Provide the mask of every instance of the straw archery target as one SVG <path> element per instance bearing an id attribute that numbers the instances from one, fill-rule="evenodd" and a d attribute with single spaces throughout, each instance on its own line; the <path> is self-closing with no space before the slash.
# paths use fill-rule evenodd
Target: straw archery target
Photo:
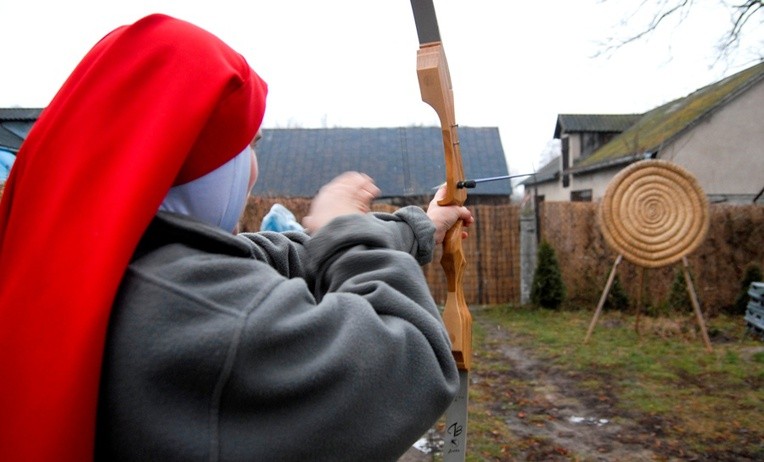
<path id="1" fill-rule="evenodd" d="M 679 260 L 697 248 L 706 236 L 709 225 L 708 202 L 705 194 L 693 176 L 677 165 L 663 160 L 644 160 L 631 165 L 617 174 L 609 184 L 601 203 L 599 216 L 601 229 L 608 244 L 632 263 L 651 268 L 666 266 Z"/>

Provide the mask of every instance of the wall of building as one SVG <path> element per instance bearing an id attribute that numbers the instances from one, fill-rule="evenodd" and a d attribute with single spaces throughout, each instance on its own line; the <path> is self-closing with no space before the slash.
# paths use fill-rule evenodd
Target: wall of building
<path id="1" fill-rule="evenodd" d="M 600 200 L 603 196 L 611 180 L 621 169 L 610 169 L 591 172 L 585 175 L 572 175 L 570 186 L 568 189 L 568 201 L 570 196 L 570 192 L 590 189 L 592 192 L 592 201 Z"/>
<path id="2" fill-rule="evenodd" d="M 728 199 L 732 202 L 738 201 L 749 202 L 764 188 L 764 129 L 762 129 L 762 119 L 764 104 L 764 80 L 758 85 L 719 110 L 660 151 L 659 158 L 672 161 L 682 166 L 695 176 L 701 187 L 712 201 Z"/>
<path id="3" fill-rule="evenodd" d="M 569 201 L 569 193 L 567 188 L 563 189 L 561 181 L 556 182 L 549 182 L 526 188 L 526 194 L 543 196 L 544 201 Z"/>

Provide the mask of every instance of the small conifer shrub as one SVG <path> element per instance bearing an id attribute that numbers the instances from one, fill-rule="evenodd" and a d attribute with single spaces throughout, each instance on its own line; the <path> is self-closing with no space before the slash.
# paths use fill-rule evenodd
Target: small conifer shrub
<path id="1" fill-rule="evenodd" d="M 687 284 L 684 273 L 681 269 L 674 270 L 674 278 L 670 290 L 668 300 L 668 311 L 671 313 L 682 313 L 692 310 L 692 302 L 688 293 Z"/>
<path id="2" fill-rule="evenodd" d="M 547 241 L 542 241 L 537 252 L 537 265 L 534 274 L 531 291 L 531 302 L 537 306 L 553 309 L 558 309 L 562 304 L 566 296 L 566 290 L 554 249 Z"/>
<path id="3" fill-rule="evenodd" d="M 619 275 L 616 274 L 614 278 L 613 283 L 606 299 L 604 307 L 610 310 L 615 310 L 624 312 L 628 309 L 630 302 L 627 294 L 620 281 Z"/>

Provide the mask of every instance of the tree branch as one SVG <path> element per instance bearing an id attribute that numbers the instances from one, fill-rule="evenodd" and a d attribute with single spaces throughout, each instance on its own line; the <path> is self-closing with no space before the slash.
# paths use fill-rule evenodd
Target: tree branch
<path id="1" fill-rule="evenodd" d="M 676 19 L 676 27 L 680 26 L 684 20 L 690 16 L 694 8 L 701 8 L 694 0 L 641 0 L 635 10 L 620 22 L 623 26 L 630 25 L 638 13 L 643 13 L 651 9 L 655 11 L 643 27 L 639 27 L 637 32 L 622 38 L 615 36 L 608 37 L 602 44 L 602 49 L 595 53 L 595 57 L 610 55 L 625 46 L 644 39 L 661 27 L 665 26 L 669 19 Z M 764 0 L 745 0 L 738 4 L 727 6 L 730 10 L 730 27 L 719 39 L 717 47 L 717 56 L 713 64 L 723 60 L 728 60 L 739 51 L 741 41 L 745 33 L 753 33 L 757 31 L 751 18 L 756 18 L 764 12 Z M 600 0 L 604 3 L 609 0 Z"/>

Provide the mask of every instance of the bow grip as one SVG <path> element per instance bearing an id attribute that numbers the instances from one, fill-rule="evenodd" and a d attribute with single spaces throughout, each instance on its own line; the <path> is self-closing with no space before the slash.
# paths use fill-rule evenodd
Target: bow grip
<path id="1" fill-rule="evenodd" d="M 447 278 L 447 285 L 448 289 L 446 302 L 443 314 L 443 320 L 451 342 L 452 353 L 460 370 L 470 370 L 472 353 L 472 317 L 461 289 L 464 285 L 462 280 L 466 264 L 466 260 L 461 243 L 462 237 L 462 222 L 458 221 L 446 234 L 443 245 L 443 252 L 441 263 Z"/>

